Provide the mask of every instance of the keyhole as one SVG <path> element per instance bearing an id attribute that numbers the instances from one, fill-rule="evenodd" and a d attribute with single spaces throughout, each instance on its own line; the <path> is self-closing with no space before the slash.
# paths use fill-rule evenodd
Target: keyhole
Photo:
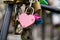
<path id="1" fill-rule="evenodd" d="M 29 35 L 28 37 L 27 35 L 27 39 L 30 39 Z"/>
<path id="2" fill-rule="evenodd" d="M 33 22 L 33 19 L 32 20 Z"/>

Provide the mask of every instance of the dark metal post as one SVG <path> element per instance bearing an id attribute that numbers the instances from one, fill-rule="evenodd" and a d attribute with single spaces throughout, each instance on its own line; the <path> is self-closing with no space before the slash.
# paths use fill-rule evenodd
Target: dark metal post
<path id="1" fill-rule="evenodd" d="M 52 11 L 50 12 L 60 13 L 60 9 L 49 6 L 43 5 L 41 5 L 41 7 L 42 9 Z"/>
<path id="2" fill-rule="evenodd" d="M 42 29 L 42 40 L 45 40 L 45 15 L 46 17 L 45 13 L 46 14 L 43 8 L 42 15 L 43 20 Z"/>
<path id="3" fill-rule="evenodd" d="M 50 21 L 51 20 L 51 25 L 52 25 L 52 27 L 51 27 L 51 35 L 50 38 L 52 38 L 50 40 L 54 40 L 54 27 L 52 23 L 52 17 L 51 17 Z M 51 15 L 52 16 L 52 15 Z"/>
<path id="4" fill-rule="evenodd" d="M 11 17 L 12 13 L 13 6 L 12 8 L 13 5 L 10 4 L 8 5 L 7 6 L 6 11 L 3 23 L 1 31 L 1 33 L 0 37 L 1 35 L 0 40 L 7 40 L 7 38 L 9 27 Z"/>

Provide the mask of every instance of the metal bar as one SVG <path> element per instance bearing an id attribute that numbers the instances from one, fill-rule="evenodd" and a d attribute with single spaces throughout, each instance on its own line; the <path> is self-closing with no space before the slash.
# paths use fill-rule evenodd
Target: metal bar
<path id="1" fill-rule="evenodd" d="M 54 27 L 52 27 L 51 30 L 51 37 L 50 35 L 51 40 L 54 40 Z"/>
<path id="2" fill-rule="evenodd" d="M 13 8 L 11 4 L 7 5 L 7 7 L 4 19 L 1 31 L 1 33 L 0 37 L 1 35 L 0 40 L 7 40 L 7 38 L 9 27 L 11 17 L 12 13 L 12 10 Z"/>
<path id="3" fill-rule="evenodd" d="M 56 40 L 60 40 L 60 32 L 58 32 L 58 39 Z"/>
<path id="4" fill-rule="evenodd" d="M 44 23 L 43 21 L 42 28 L 42 40 L 45 40 L 45 17 L 46 15 L 44 9 L 42 12 L 42 16 Z"/>
<path id="5" fill-rule="evenodd" d="M 41 7 L 42 9 L 51 11 L 56 13 L 60 13 L 60 9 L 49 6 L 43 5 L 41 5 Z"/>
<path id="6" fill-rule="evenodd" d="M 52 15 L 50 15 L 51 19 L 50 17 L 52 27 L 51 28 L 51 34 L 50 38 L 52 39 L 49 40 L 54 40 L 54 27 L 52 21 Z"/>

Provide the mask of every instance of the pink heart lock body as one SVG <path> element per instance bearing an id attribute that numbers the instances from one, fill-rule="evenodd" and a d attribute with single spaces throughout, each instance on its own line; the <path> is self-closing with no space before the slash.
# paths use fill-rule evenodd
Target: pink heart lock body
<path id="1" fill-rule="evenodd" d="M 35 20 L 38 21 L 39 21 L 41 17 L 37 15 L 39 14 L 36 14 L 38 13 L 34 14 Z"/>
<path id="2" fill-rule="evenodd" d="M 35 21 L 35 17 L 32 15 L 28 15 L 25 13 L 21 13 L 23 14 L 19 15 L 19 19 L 18 20 L 24 29 L 25 28 L 26 28 L 33 24 Z"/>

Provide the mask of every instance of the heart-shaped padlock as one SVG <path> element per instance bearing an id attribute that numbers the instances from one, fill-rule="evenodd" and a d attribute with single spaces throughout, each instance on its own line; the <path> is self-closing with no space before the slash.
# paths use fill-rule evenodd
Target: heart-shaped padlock
<path id="1" fill-rule="evenodd" d="M 32 14 L 27 15 L 26 13 L 28 9 L 29 11 L 29 8 L 30 7 L 27 8 L 25 13 L 21 13 L 21 15 L 19 15 L 19 19 L 18 20 L 24 29 L 25 28 L 26 28 L 33 24 L 35 22 L 35 18 L 33 14 L 34 13 L 34 9 L 31 7 L 30 8 L 33 9 L 33 10 Z"/>

